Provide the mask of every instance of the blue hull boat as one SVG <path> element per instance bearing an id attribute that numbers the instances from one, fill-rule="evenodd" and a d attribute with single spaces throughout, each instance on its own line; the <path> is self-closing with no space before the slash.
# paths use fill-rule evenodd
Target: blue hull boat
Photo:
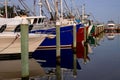
<path id="1" fill-rule="evenodd" d="M 71 45 L 72 45 L 73 41 L 73 25 L 69 26 L 60 27 L 60 42 L 61 46 L 65 46 L 66 44 L 66 46 Z M 56 37 L 54 38 L 50 39 L 52 38 L 46 38 L 42 43 L 40 46 L 56 46 Z M 49 28 L 51 29 L 43 30 L 37 30 L 31 32 L 33 33 L 41 33 L 48 34 L 52 34 L 56 35 L 56 28 Z M 77 32 L 79 28 L 84 26 L 81 24 L 77 24 L 76 27 Z"/>
<path id="2" fill-rule="evenodd" d="M 72 26 L 68 26 L 60 27 L 60 37 L 61 53 L 61 66 L 62 68 L 73 69 L 73 52 L 72 48 L 73 40 L 73 26 L 71 25 Z M 46 38 L 42 43 L 33 54 L 33 57 L 38 60 L 42 67 L 56 67 L 56 37 L 52 38 L 53 39 L 49 38 Z M 40 30 L 32 31 L 33 33 L 37 32 L 37 33 L 41 32 L 39 33 L 54 34 L 55 36 L 56 32 L 56 28 L 52 28 L 50 29 L 44 30 Z M 84 26 L 81 24 L 77 24 L 76 26 L 77 32 L 81 26 L 82 27 Z M 77 60 L 77 69 L 81 69 L 80 65 Z"/>

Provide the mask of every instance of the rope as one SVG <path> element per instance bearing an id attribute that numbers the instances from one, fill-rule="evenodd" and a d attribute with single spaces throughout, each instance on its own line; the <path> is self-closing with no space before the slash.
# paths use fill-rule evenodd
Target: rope
<path id="1" fill-rule="evenodd" d="M 11 46 L 18 38 L 18 37 L 21 35 L 17 34 L 14 40 L 9 44 L 7 45 L 9 46 L 7 46 L 1 50 L 0 51 L 1 52 L 5 50 Z"/>

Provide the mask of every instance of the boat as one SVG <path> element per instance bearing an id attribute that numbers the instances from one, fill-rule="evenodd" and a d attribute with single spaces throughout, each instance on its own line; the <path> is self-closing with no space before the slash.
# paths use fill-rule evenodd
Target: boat
<path id="1" fill-rule="evenodd" d="M 4 32 L 2 31 L 7 32 L 20 32 L 20 29 L 21 19 L 25 19 L 29 21 L 29 31 L 34 30 L 35 30 L 39 29 L 44 28 L 44 22 L 43 22 L 46 17 L 41 15 L 41 13 L 39 16 L 33 15 L 28 15 L 27 13 L 25 14 L 19 14 L 19 16 L 17 12 L 16 15 L 12 17 L 8 17 L 8 11 L 7 10 L 9 9 L 5 8 L 5 12 L 2 16 L 1 14 L 0 21 L 0 29 L 2 29 L 1 32 Z M 2 3 L 6 3 L 5 6 L 6 8 L 9 2 L 7 2 L 7 0 L 5 0 L 5 2 Z M 10 11 L 12 11 L 16 10 L 16 5 L 14 8 L 9 6 L 10 8 L 15 9 Z M 38 3 L 40 7 L 41 8 L 40 2 Z M 19 0 L 20 2 L 20 3 L 24 1 L 20 0 Z M 13 14 L 12 14 L 10 15 L 15 15 Z M 4 15 L 6 16 L 3 16 Z"/>
<path id="2" fill-rule="evenodd" d="M 107 33 L 116 32 L 116 27 L 117 29 L 115 22 L 112 20 L 111 20 L 107 22 L 107 27 L 106 25 L 105 32 Z"/>
<path id="3" fill-rule="evenodd" d="M 92 50 L 88 41 L 88 36 L 90 35 L 86 35 L 86 36 L 85 35 L 84 31 L 86 31 L 87 34 L 91 34 L 90 33 L 91 28 L 93 25 L 89 26 L 82 27 L 78 30 L 77 37 L 77 48 L 76 46 L 77 50 L 76 48 L 77 58 L 83 59 L 89 61 L 90 59 L 88 55 L 88 53 L 92 53 Z M 86 42 L 85 40 L 84 36 L 85 38 L 86 37 Z M 85 29 L 85 27 L 86 27 L 86 28 Z M 86 55 L 86 56 L 85 57 L 85 55 Z"/>
<path id="4" fill-rule="evenodd" d="M 76 27 L 77 32 L 79 28 L 83 26 L 83 25 L 82 23 L 78 23 L 75 21 L 75 17 L 73 15 L 69 15 L 69 18 L 67 18 L 63 17 L 63 13 L 61 12 L 63 12 L 62 5 L 61 3 L 60 7 L 61 5 L 61 9 L 60 13 L 61 11 L 60 15 L 53 15 L 57 17 L 57 19 L 54 18 L 47 21 L 46 24 L 48 25 L 44 26 L 45 27 L 40 29 L 34 30 L 32 28 L 31 33 L 38 33 L 51 34 L 56 35 L 56 25 L 57 21 L 59 23 L 60 31 L 60 43 L 61 47 L 72 47 L 72 42 L 73 44 L 72 40 L 73 42 L 73 31 L 72 33 L 73 29 L 73 26 L 77 26 Z M 39 50 L 41 48 L 54 48 L 55 50 L 56 46 L 56 37 L 52 39 L 46 38 L 44 42 L 43 40 L 43 43 L 39 46 Z M 59 14 L 57 10 L 56 13 L 57 14 Z M 43 4 L 40 2 L 41 5 L 40 6 Z M 58 4 L 57 1 L 56 4 Z M 33 26 L 35 26 L 34 23 Z M 45 0 L 47 1 L 49 0 Z M 48 7 L 50 7 L 49 5 Z M 42 15 L 41 13 L 40 15 Z M 30 17 L 29 19 L 31 19 Z"/>
<path id="5" fill-rule="evenodd" d="M 47 30 L 53 28 L 55 28 L 55 22 L 53 18 L 53 20 L 49 20 L 45 21 L 46 17 L 47 16 L 43 16 L 42 13 L 42 3 L 40 0 L 38 3 L 40 10 L 39 16 L 33 15 L 29 15 L 31 16 L 24 15 L 16 16 L 12 18 L 2 18 L 1 16 L 0 21 L 0 28 L 4 28 L 4 31 L 8 32 L 6 31 L 16 32 L 20 32 L 20 27 L 21 21 L 19 20 L 24 19 L 25 19 L 29 21 L 29 31 L 42 30 Z M 75 20 L 73 16 L 72 17 L 68 19 L 69 18 L 64 18 L 63 20 L 63 17 L 59 17 L 59 21 L 63 28 L 63 26 L 70 26 L 74 24 Z M 6 27 L 4 27 L 5 24 Z M 62 14 L 61 16 L 63 16 Z"/>
<path id="6" fill-rule="evenodd" d="M 78 33 L 79 28 L 83 26 L 83 24 L 82 23 L 78 23 L 76 22 L 74 17 L 73 16 L 69 18 L 65 18 L 61 17 L 56 21 L 60 23 L 59 27 L 60 29 L 60 43 L 61 59 L 61 68 L 73 69 L 73 26 L 76 26 L 76 30 Z M 56 66 L 56 37 L 52 38 L 51 40 L 51 38 L 47 38 L 43 41 L 32 55 L 41 65 L 43 67 L 50 67 L 55 68 Z M 49 20 L 47 24 L 49 25 L 47 26 L 44 28 L 43 28 L 36 30 L 31 30 L 31 33 L 40 33 L 49 34 L 56 35 L 56 30 L 55 21 Z M 80 70 L 81 68 L 79 63 L 78 62 L 78 60 L 77 63 L 78 64 L 77 68 L 78 69 Z M 67 59 L 66 57 L 67 55 Z M 75 59 L 77 60 L 77 58 Z"/>
<path id="7" fill-rule="evenodd" d="M 2 32 L 4 31 L 5 32 L 14 32 L 16 27 L 19 26 L 20 26 L 21 22 L 21 19 L 23 19 L 17 16 L 14 18 L 0 18 L 0 29 L 2 29 L 1 33 Z M 4 29 L 4 30 L 3 31 L 3 29 Z"/>
<path id="8" fill-rule="evenodd" d="M 108 39 L 109 40 L 113 40 L 115 37 L 116 29 L 117 29 L 116 25 L 114 21 L 110 20 L 109 22 L 108 20 L 107 27 L 105 30 L 106 36 Z"/>
<path id="9" fill-rule="evenodd" d="M 108 20 L 107 27 L 107 28 L 112 29 L 116 28 L 115 27 L 115 22 L 111 20 L 109 22 Z"/>
<path id="10" fill-rule="evenodd" d="M 0 34 L 0 45 L 1 43 L 0 48 L 0 54 L 14 54 L 21 53 L 21 41 L 20 43 L 21 38 L 20 33 L 8 32 L 3 32 L 1 33 Z M 47 36 L 46 34 L 36 34 L 30 33 L 29 36 L 29 40 L 28 44 L 29 48 L 29 53 L 31 53 L 35 51 L 39 45 L 40 44 L 42 43 Z"/>

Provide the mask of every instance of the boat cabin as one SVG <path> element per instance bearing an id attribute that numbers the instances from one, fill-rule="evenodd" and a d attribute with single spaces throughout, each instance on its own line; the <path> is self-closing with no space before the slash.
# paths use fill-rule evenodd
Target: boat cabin
<path id="1" fill-rule="evenodd" d="M 46 17 L 44 16 L 33 16 L 31 17 L 27 17 L 28 21 L 29 19 L 30 24 L 42 24 L 44 20 Z"/>

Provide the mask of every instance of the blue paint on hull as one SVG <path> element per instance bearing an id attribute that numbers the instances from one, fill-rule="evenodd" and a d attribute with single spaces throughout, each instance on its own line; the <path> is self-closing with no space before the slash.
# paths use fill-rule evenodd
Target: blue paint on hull
<path id="1" fill-rule="evenodd" d="M 33 53 L 33 57 L 38 60 L 44 60 L 47 62 L 40 62 L 41 66 L 44 67 L 56 67 L 56 49 L 52 49 L 54 50 L 37 50 Z M 73 39 L 73 26 L 71 25 L 72 26 L 68 26 L 60 27 L 60 44 L 63 45 L 71 45 L 72 47 Z M 73 50 L 71 49 L 61 49 L 61 66 L 62 68 L 73 69 Z M 56 37 L 52 39 L 48 38 L 45 39 L 40 46 L 56 46 Z M 56 28 L 50 28 L 52 29 L 45 30 L 41 30 L 33 31 L 33 33 L 37 32 L 49 34 L 56 34 Z M 84 26 L 81 24 L 77 24 L 76 26 L 77 32 L 79 28 Z M 77 60 L 77 69 L 81 69 L 80 65 Z"/>
<path id="2" fill-rule="evenodd" d="M 68 26 L 60 27 L 60 41 L 61 45 L 69 45 L 73 43 L 73 26 L 71 25 L 72 26 Z M 45 39 L 40 46 L 49 46 L 56 45 L 56 37 L 52 39 L 48 38 Z M 33 31 L 33 33 L 38 32 L 48 34 L 54 34 L 55 36 L 56 32 L 56 28 L 52 28 L 52 29 L 45 30 L 41 30 Z M 79 28 L 83 26 L 82 24 L 77 24 L 76 26 L 77 32 Z"/>
<path id="3" fill-rule="evenodd" d="M 42 60 L 46 62 L 38 62 L 40 63 L 42 67 L 48 67 L 55 68 L 56 66 L 56 50 L 37 50 L 31 55 L 37 60 Z M 61 68 L 73 69 L 73 53 L 72 49 L 62 49 L 61 52 Z M 79 63 L 78 62 L 77 60 L 77 69 L 81 69 L 81 67 Z"/>

